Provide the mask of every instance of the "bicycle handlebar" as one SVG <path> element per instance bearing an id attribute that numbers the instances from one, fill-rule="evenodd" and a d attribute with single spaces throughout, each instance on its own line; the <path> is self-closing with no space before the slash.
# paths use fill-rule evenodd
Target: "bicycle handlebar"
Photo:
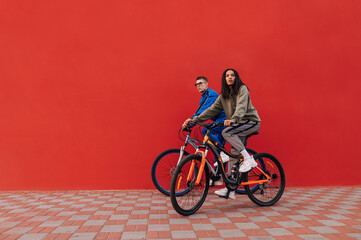
<path id="1" fill-rule="evenodd" d="M 192 121 L 188 123 L 191 125 L 199 125 L 206 128 L 210 130 L 215 128 L 217 127 L 224 126 L 224 122 L 220 122 L 206 123 L 194 122 Z"/>

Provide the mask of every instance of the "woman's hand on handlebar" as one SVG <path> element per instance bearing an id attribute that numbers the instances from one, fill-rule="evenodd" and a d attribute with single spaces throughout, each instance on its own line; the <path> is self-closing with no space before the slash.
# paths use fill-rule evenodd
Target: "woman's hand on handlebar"
<path id="1" fill-rule="evenodd" d="M 186 119 L 182 126 L 182 129 L 184 129 L 188 127 L 190 121 L 191 123 L 192 119 L 188 118 L 187 121 Z"/>
<path id="2" fill-rule="evenodd" d="M 229 125 L 233 124 L 232 120 L 225 120 L 224 122 L 224 126 L 231 126 Z"/>

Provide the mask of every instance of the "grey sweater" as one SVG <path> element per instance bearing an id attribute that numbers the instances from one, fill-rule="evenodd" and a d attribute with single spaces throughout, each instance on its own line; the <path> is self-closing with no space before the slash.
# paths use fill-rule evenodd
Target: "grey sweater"
<path id="1" fill-rule="evenodd" d="M 215 116 L 223 110 L 224 110 L 228 120 L 230 120 L 236 124 L 243 120 L 249 120 L 257 122 L 261 121 L 259 117 L 256 109 L 252 105 L 249 92 L 246 86 L 242 85 L 237 95 L 230 95 L 228 99 L 225 99 L 221 93 L 213 104 L 201 114 L 197 117 L 193 117 L 193 121 L 202 122 L 206 121 Z"/>

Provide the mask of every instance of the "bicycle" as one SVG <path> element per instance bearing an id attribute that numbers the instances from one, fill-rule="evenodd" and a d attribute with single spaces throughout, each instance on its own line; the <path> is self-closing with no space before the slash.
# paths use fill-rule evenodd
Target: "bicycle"
<path id="1" fill-rule="evenodd" d="M 152 165 L 151 172 L 152 181 L 155 187 L 162 193 L 170 197 L 170 183 L 175 169 L 184 156 L 188 156 L 190 154 L 185 150 L 188 145 L 192 146 L 195 150 L 204 143 L 203 142 L 191 137 L 192 127 L 185 128 L 181 130 L 188 133 L 185 138 L 184 145 L 179 149 L 170 149 L 166 150 L 157 156 Z M 211 178 L 212 182 L 212 186 L 214 186 L 214 182 L 220 179 L 220 176 L 212 175 Z M 243 188 L 237 188 L 236 191 L 239 194 L 247 194 Z M 247 148 L 247 151 L 252 155 L 257 154 L 254 150 Z M 252 135 L 245 138 L 245 146 L 246 146 L 248 138 Z M 211 166 L 213 169 L 214 167 L 212 164 Z"/>
<path id="2" fill-rule="evenodd" d="M 244 160 L 242 155 L 233 155 L 209 137 L 210 131 L 212 128 L 216 127 L 218 123 L 209 124 L 193 123 L 207 128 L 203 141 L 203 145 L 199 145 L 195 153 L 187 156 L 178 164 L 173 174 L 170 187 L 170 196 L 173 207 L 179 214 L 186 216 L 193 214 L 202 206 L 208 193 L 210 174 L 214 175 L 221 174 L 228 190 L 225 198 L 229 198 L 229 192 L 235 190 L 239 185 L 244 186 L 246 192 L 249 198 L 255 203 L 260 206 L 270 206 L 276 203 L 282 196 L 285 186 L 285 175 L 282 167 L 279 161 L 273 155 L 266 153 L 258 153 L 253 156 L 258 163 L 258 165 L 250 171 L 246 173 L 241 173 L 237 170 L 234 175 L 228 178 L 217 150 L 220 149 L 231 157 L 239 159 L 241 163 Z M 216 156 L 219 168 L 215 172 L 206 157 L 209 150 Z"/>

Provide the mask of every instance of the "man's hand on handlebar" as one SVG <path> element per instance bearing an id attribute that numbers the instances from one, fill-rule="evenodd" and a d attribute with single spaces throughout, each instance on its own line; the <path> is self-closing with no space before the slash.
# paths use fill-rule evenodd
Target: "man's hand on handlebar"
<path id="1" fill-rule="evenodd" d="M 188 127 L 190 121 L 191 123 L 192 119 L 188 118 L 187 121 L 186 119 L 182 126 L 182 129 L 184 129 Z"/>

